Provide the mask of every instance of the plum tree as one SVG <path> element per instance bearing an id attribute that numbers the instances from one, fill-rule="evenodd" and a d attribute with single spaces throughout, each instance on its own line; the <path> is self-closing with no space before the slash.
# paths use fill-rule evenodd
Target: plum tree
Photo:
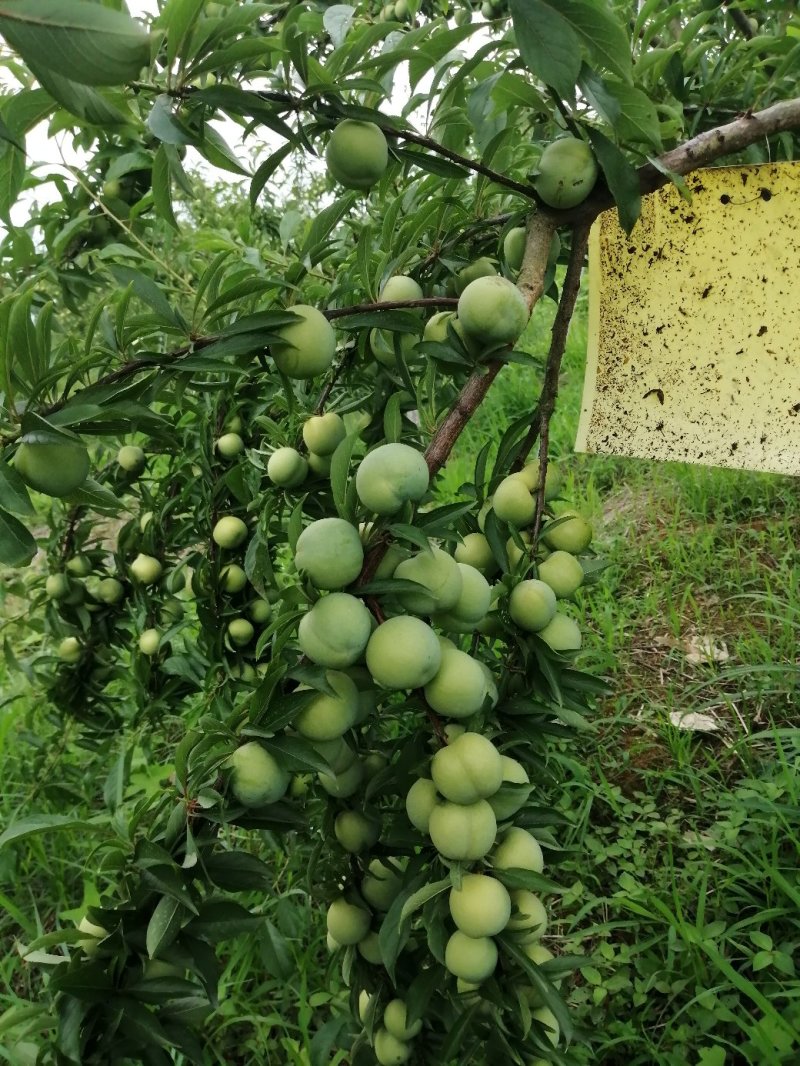
<path id="1" fill-rule="evenodd" d="M 591 222 L 610 209 L 629 231 L 649 193 L 718 159 L 779 160 L 797 154 L 790 20 L 759 10 L 759 63 L 733 41 L 725 5 L 641 5 L 634 31 L 621 4 L 536 4 L 536 32 L 518 0 L 485 0 L 485 21 L 437 0 L 376 5 L 167 3 L 135 22 L 122 4 L 46 3 L 25 23 L 0 12 L 5 80 L 0 216 L 15 221 L 0 232 L 2 394 L 0 398 L 0 560 L 29 595 L 29 617 L 4 627 L 9 659 L 35 694 L 24 729 L 46 721 L 46 735 L 20 744 L 34 781 L 59 780 L 51 732 L 80 740 L 80 775 L 68 759 L 68 802 L 92 839 L 56 818 L 75 861 L 93 872 L 76 915 L 92 900 L 85 952 L 48 938 L 45 982 L 11 971 L 11 989 L 32 989 L 42 1002 L 7 1012 L 4 1049 L 35 1041 L 37 1060 L 81 1064 L 242 1059 L 273 1061 L 422 1062 L 529 1063 L 570 1038 L 569 1015 L 547 954 L 542 845 L 559 855 L 559 823 L 547 814 L 566 764 L 551 752 L 591 709 L 595 684 L 581 672 L 579 623 L 600 574 L 575 472 L 552 463 L 550 430 Z M 300 885 L 319 926 L 327 906 L 331 989 L 302 987 L 316 1014 L 288 1036 L 262 1025 L 245 1034 L 241 1017 L 296 1017 L 294 980 L 250 980 L 266 957 L 311 959 L 290 909 Z M 464 433 L 498 377 L 525 383 L 508 426 L 493 412 Z M 36 172 L 26 136 L 35 128 L 59 134 L 79 157 Z M 34 871 L 26 835 L 46 831 L 54 811 L 35 809 L 13 840 L 18 868 Z M 549 297 L 559 302 L 552 324 L 533 308 Z M 249 939 L 233 955 L 217 942 L 242 933 Z M 247 132 L 245 147 L 224 140 L 230 125 Z M 207 1020 L 225 987 L 222 1023 Z M 217 171 L 250 189 L 212 184 Z M 232 957 L 242 980 L 222 979 Z M 709 137 L 722 106 L 727 127 Z M 39 908 L 63 914 L 62 896 Z"/>

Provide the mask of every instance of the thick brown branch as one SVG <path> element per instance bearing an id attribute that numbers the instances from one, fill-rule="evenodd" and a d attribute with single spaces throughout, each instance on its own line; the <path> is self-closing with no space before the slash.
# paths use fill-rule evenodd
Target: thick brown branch
<path id="1" fill-rule="evenodd" d="M 638 169 L 640 193 L 647 196 L 670 182 L 670 173 L 682 176 L 709 165 L 726 156 L 739 152 L 756 142 L 774 134 L 800 128 L 800 98 L 775 104 L 759 112 L 744 114 L 729 123 L 701 133 L 658 158 L 659 166 L 648 163 Z M 558 224 L 589 224 L 602 212 L 614 206 L 613 198 L 607 188 L 601 188 L 575 209 L 557 214 Z"/>

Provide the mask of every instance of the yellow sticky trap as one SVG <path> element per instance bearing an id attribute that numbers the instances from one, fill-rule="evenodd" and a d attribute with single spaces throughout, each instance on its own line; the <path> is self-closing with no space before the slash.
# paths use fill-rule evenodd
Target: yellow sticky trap
<path id="1" fill-rule="evenodd" d="M 615 211 L 606 212 L 595 222 L 590 241 L 589 343 L 577 450 L 800 475 L 800 163 L 783 163 L 702 170 L 686 179 L 693 198 L 687 203 L 671 185 L 644 200 L 642 217 L 629 238 L 620 228 Z"/>

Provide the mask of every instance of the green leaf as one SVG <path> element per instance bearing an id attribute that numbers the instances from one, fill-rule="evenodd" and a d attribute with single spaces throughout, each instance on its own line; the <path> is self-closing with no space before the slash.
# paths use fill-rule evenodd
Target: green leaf
<path id="1" fill-rule="evenodd" d="M 433 153 L 427 153 L 406 148 L 395 147 L 394 152 L 402 161 L 417 167 L 425 172 L 446 178 L 465 179 L 470 177 L 471 171 L 462 166 Z"/>
<path id="2" fill-rule="evenodd" d="M 615 134 L 618 140 L 627 144 L 645 145 L 657 152 L 662 149 L 662 141 L 658 113 L 654 104 L 643 91 L 631 85 L 611 79 L 604 79 L 603 84 L 606 91 L 618 104 L 619 114 L 613 125 Z"/>
<path id="3" fill-rule="evenodd" d="M 133 268 L 119 265 L 114 265 L 109 268 L 112 274 L 121 286 L 131 285 L 135 295 L 145 303 L 165 322 L 180 329 L 184 328 L 185 324 L 182 318 L 172 307 L 160 287 L 151 279 Z"/>
<path id="4" fill-rule="evenodd" d="M 181 929 L 183 917 L 186 913 L 183 904 L 171 896 L 162 896 L 155 908 L 147 927 L 146 938 L 146 950 L 150 959 L 155 958 L 176 939 Z"/>
<path id="5" fill-rule="evenodd" d="M 257 169 L 252 179 L 249 192 L 251 206 L 255 206 L 258 198 L 272 176 L 286 158 L 295 150 L 296 146 L 293 142 L 288 142 L 268 157 Z"/>
<path id="6" fill-rule="evenodd" d="M 42 833 L 54 830 L 73 829 L 79 829 L 83 831 L 95 831 L 98 827 L 84 820 L 72 816 L 53 814 L 47 815 L 43 814 L 28 817 L 12 824 L 0 836 L 0 848 L 11 842 Z"/>
<path id="7" fill-rule="evenodd" d="M 547 0 L 571 26 L 584 45 L 587 52 L 598 66 L 615 74 L 626 81 L 630 81 L 632 76 L 631 44 L 628 33 L 617 16 L 604 0 Z"/>
<path id="8" fill-rule="evenodd" d="M 349 520 L 350 516 L 347 501 L 347 490 L 350 464 L 354 448 L 360 436 L 359 430 L 344 439 L 337 447 L 331 458 L 330 481 L 334 504 L 340 517 Z"/>
<path id="9" fill-rule="evenodd" d="M 603 134 L 595 128 L 586 127 L 594 151 L 618 209 L 620 224 L 628 235 L 641 214 L 641 196 L 638 176 L 635 169 L 620 150 Z"/>
<path id="10" fill-rule="evenodd" d="M 156 98 L 147 121 L 147 125 L 150 130 L 160 141 L 175 146 L 196 144 L 196 138 L 174 114 L 174 100 L 169 96 L 165 94 Z"/>
<path id="11" fill-rule="evenodd" d="M 186 58 L 185 51 L 187 45 L 191 40 L 191 30 L 205 7 L 206 0 L 169 0 L 162 13 L 162 21 L 167 30 L 167 51 L 168 65 L 172 66 L 176 58 Z"/>
<path id="12" fill-rule="evenodd" d="M 27 487 L 18 473 L 4 461 L 0 460 L 0 507 L 17 514 L 31 515 L 35 513 L 31 503 Z"/>
<path id="13" fill-rule="evenodd" d="M 212 882 L 220 888 L 231 891 L 241 891 L 247 889 L 265 889 L 272 883 L 273 872 L 267 864 L 255 856 L 242 851 L 233 850 L 231 851 L 217 851 L 205 859 L 205 870 Z"/>
<path id="14" fill-rule="evenodd" d="M 219 901 L 211 900 L 201 905 L 199 917 L 192 920 L 187 927 L 187 932 L 209 943 L 214 944 L 246 932 L 252 932 L 261 927 L 264 921 L 263 917 L 251 914 L 248 910 L 236 902 L 225 900 Z"/>
<path id="15" fill-rule="evenodd" d="M 343 44 L 348 32 L 352 25 L 355 12 L 355 8 L 349 5 L 341 4 L 334 4 L 326 9 L 323 15 L 323 25 L 330 36 L 335 50 Z"/>
<path id="16" fill-rule="evenodd" d="M 385 437 L 388 442 L 396 442 L 400 440 L 402 433 L 402 414 L 400 409 L 401 397 L 400 393 L 393 393 L 385 405 L 383 417 L 384 433 Z"/>
<path id="17" fill-rule="evenodd" d="M 149 65 L 150 51 L 149 38 L 142 28 L 126 14 L 83 0 L 0 0 L 0 32 L 29 65 L 46 69 L 77 84 L 100 86 L 120 85 L 138 77 L 143 67 Z"/>
<path id="18" fill-rule="evenodd" d="M 508 0 L 518 45 L 523 59 L 531 73 L 538 77 L 565 99 L 572 99 L 582 60 L 581 41 L 566 19 L 542 0 Z"/>
<path id="19" fill-rule="evenodd" d="M 400 915 L 401 922 L 406 920 L 426 903 L 450 888 L 452 884 L 450 877 L 424 886 L 415 892 L 405 900 Z"/>
<path id="20" fill-rule="evenodd" d="M 0 510 L 0 563 L 13 567 L 25 566 L 29 564 L 36 552 L 36 542 L 27 528 L 16 518 L 4 510 Z"/>
<path id="21" fill-rule="evenodd" d="M 155 155 L 152 170 L 152 189 L 154 206 L 157 214 L 177 231 L 179 227 L 173 210 L 171 191 L 171 170 L 167 152 L 168 146 L 161 144 Z"/>

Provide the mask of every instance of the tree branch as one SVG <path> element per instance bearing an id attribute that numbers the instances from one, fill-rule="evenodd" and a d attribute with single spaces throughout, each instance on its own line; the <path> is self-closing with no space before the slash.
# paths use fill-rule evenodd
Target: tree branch
<path id="1" fill-rule="evenodd" d="M 586 225 L 573 230 L 570 257 L 558 307 L 553 325 L 542 390 L 533 421 L 520 457 L 524 461 L 538 434 L 540 438 L 539 457 L 539 484 L 532 533 L 532 544 L 536 543 L 541 526 L 545 503 L 546 478 L 548 463 L 550 421 L 554 412 L 559 389 L 560 369 L 567 342 L 570 324 L 580 290 L 583 265 L 589 240 L 590 226 Z"/>
<path id="2" fill-rule="evenodd" d="M 800 125 L 800 98 L 777 103 L 759 112 L 744 114 L 729 123 L 701 133 L 672 150 L 658 157 L 659 166 L 648 163 L 638 169 L 640 193 L 645 196 L 669 184 L 671 174 L 684 175 L 715 162 L 725 156 L 741 151 L 757 141 L 778 133 L 798 129 Z M 568 211 L 554 212 L 559 225 L 590 223 L 602 212 L 614 206 L 614 201 L 608 189 L 604 187 L 592 194 L 581 205 Z"/>

